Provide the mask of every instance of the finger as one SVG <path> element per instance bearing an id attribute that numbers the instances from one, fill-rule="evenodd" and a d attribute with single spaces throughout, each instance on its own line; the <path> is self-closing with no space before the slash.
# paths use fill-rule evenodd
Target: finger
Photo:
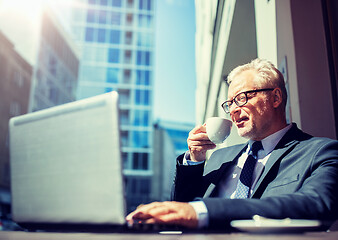
<path id="1" fill-rule="evenodd" d="M 209 140 L 208 135 L 206 133 L 200 132 L 201 133 L 192 134 L 188 135 L 188 141 L 189 139 L 192 140 Z"/>
<path id="2" fill-rule="evenodd" d="M 186 219 L 178 214 L 179 213 L 170 213 L 172 214 L 162 215 L 156 219 L 152 219 L 152 221 L 156 221 L 158 223 L 163 223 L 175 225 L 179 225 L 191 228 L 196 228 L 198 225 L 198 220 L 196 219 Z"/>
<path id="3" fill-rule="evenodd" d="M 203 125 L 197 125 L 196 127 L 191 130 L 189 134 L 193 134 L 202 133 L 200 132 L 205 133 L 206 131 L 206 127 Z"/>
<path id="4" fill-rule="evenodd" d="M 149 215 L 149 210 L 150 210 L 160 204 L 161 203 L 155 202 L 152 203 L 144 205 L 139 205 L 135 211 L 129 214 L 126 218 L 127 221 L 130 221 L 134 219 L 146 219 L 152 216 Z"/>

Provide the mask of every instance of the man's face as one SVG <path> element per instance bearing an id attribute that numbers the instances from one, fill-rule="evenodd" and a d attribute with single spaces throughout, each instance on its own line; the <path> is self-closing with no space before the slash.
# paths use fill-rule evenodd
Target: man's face
<path id="1" fill-rule="evenodd" d="M 261 140 L 270 134 L 271 125 L 273 124 L 273 108 L 270 95 L 265 92 L 259 92 L 255 93 L 248 93 L 247 95 L 248 101 L 244 106 L 238 107 L 234 102 L 230 109 L 230 116 L 233 122 L 236 126 L 240 136 L 254 140 Z M 264 88 L 265 87 L 257 87 L 253 81 L 255 77 L 256 73 L 254 70 L 246 70 L 235 77 L 229 87 L 228 94 L 228 100 L 232 100 L 237 94 L 242 92 Z"/>

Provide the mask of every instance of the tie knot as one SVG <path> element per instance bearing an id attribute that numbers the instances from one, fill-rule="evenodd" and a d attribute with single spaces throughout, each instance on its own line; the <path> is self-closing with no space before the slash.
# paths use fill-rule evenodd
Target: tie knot
<path id="1" fill-rule="evenodd" d="M 256 157 L 259 150 L 263 149 L 263 147 L 261 141 L 255 141 L 252 145 L 251 150 L 251 154 Z"/>

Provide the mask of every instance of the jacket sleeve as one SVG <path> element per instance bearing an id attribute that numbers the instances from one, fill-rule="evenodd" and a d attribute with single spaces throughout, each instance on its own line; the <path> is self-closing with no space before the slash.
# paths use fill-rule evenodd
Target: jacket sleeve
<path id="1" fill-rule="evenodd" d="M 204 164 L 192 165 L 187 166 L 182 164 L 184 153 L 177 158 L 176 169 L 176 173 L 172 190 L 171 200 L 176 201 L 186 202 L 191 201 L 198 197 L 202 197 L 203 192 L 204 188 L 201 188 L 203 179 L 202 178 L 203 176 Z"/>

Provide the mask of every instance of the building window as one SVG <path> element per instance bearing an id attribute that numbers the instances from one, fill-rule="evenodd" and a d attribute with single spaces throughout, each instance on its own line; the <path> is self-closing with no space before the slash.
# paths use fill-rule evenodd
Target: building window
<path id="1" fill-rule="evenodd" d="M 132 52 L 129 50 L 127 50 L 123 53 L 125 53 L 124 56 L 124 63 L 131 64 L 132 60 L 131 62 Z"/>
<path id="2" fill-rule="evenodd" d="M 121 125 L 123 125 L 128 126 L 129 124 L 129 110 L 121 109 L 120 112 L 120 121 Z"/>
<path id="3" fill-rule="evenodd" d="M 117 92 L 119 92 L 119 100 L 120 104 L 129 104 L 130 102 L 130 90 L 128 89 L 121 89 Z"/>
<path id="4" fill-rule="evenodd" d="M 110 43 L 115 44 L 119 44 L 120 42 L 120 31 L 116 30 L 111 30 L 110 33 Z"/>
<path id="5" fill-rule="evenodd" d="M 149 66 L 150 64 L 150 52 L 148 51 L 137 51 L 137 57 L 136 61 L 137 65 L 145 65 Z"/>
<path id="6" fill-rule="evenodd" d="M 129 143 L 128 139 L 129 141 L 129 132 L 127 131 L 121 131 L 121 138 L 122 146 L 124 147 L 128 147 Z"/>
<path id="7" fill-rule="evenodd" d="M 152 45 L 152 35 L 149 33 L 138 33 L 138 37 L 137 42 L 138 46 L 143 46 L 148 47 Z"/>
<path id="8" fill-rule="evenodd" d="M 107 2 L 109 1 L 106 0 L 100 0 L 100 5 L 105 6 L 107 6 Z"/>
<path id="9" fill-rule="evenodd" d="M 94 40 L 94 28 L 86 28 L 86 32 L 85 39 L 87 42 L 93 42 Z"/>
<path id="10" fill-rule="evenodd" d="M 130 13 L 129 12 L 126 16 L 126 25 L 128 26 L 132 26 L 133 24 L 133 15 Z"/>
<path id="11" fill-rule="evenodd" d="M 141 179 L 139 180 L 140 182 L 140 194 L 143 195 L 148 196 L 150 193 L 151 185 L 151 181 L 148 179 Z"/>
<path id="12" fill-rule="evenodd" d="M 132 44 L 132 32 L 126 32 L 125 39 L 125 44 L 130 45 Z"/>
<path id="13" fill-rule="evenodd" d="M 111 48 L 110 50 L 109 48 L 109 52 L 108 61 L 111 63 L 119 63 L 119 50 L 117 49 Z"/>
<path id="14" fill-rule="evenodd" d="M 144 28 L 150 28 L 152 23 L 152 16 L 150 15 L 143 14 L 139 14 L 138 19 L 138 23 L 139 27 Z"/>
<path id="15" fill-rule="evenodd" d="M 112 0 L 112 6 L 117 7 L 121 7 L 121 0 Z"/>
<path id="16" fill-rule="evenodd" d="M 139 110 L 135 110 L 134 113 L 134 118 L 133 125 L 136 126 L 149 126 L 149 111 Z"/>
<path id="17" fill-rule="evenodd" d="M 151 5 L 151 0 L 139 0 L 139 9 L 144 10 L 151 10 L 152 6 Z"/>
<path id="18" fill-rule="evenodd" d="M 21 107 L 19 103 L 18 102 L 14 102 L 14 101 L 10 103 L 10 116 L 17 116 L 21 114 Z"/>
<path id="19" fill-rule="evenodd" d="M 18 87 L 22 87 L 24 84 L 24 78 L 20 71 L 15 71 L 14 74 L 14 81 L 17 85 Z"/>
<path id="20" fill-rule="evenodd" d="M 133 131 L 133 147 L 138 148 L 145 148 L 149 147 L 148 134 L 148 132 L 146 131 Z"/>
<path id="21" fill-rule="evenodd" d="M 99 12 L 99 23 L 102 24 L 106 24 L 107 20 L 107 12 L 102 10 L 100 11 Z"/>
<path id="22" fill-rule="evenodd" d="M 148 70 L 137 70 L 136 73 L 136 84 L 139 85 L 149 86 L 150 84 L 150 71 Z"/>
<path id="23" fill-rule="evenodd" d="M 114 89 L 110 87 L 106 87 L 105 89 L 105 93 L 112 92 Z"/>
<path id="24" fill-rule="evenodd" d="M 136 89 L 135 92 L 135 104 L 138 105 L 143 105 L 148 106 L 150 103 L 150 95 L 149 90 L 145 89 L 145 90 Z"/>
<path id="25" fill-rule="evenodd" d="M 125 71 L 124 69 L 123 81 L 124 83 L 128 83 L 128 85 L 131 81 L 131 70 L 127 69 Z"/>
<path id="26" fill-rule="evenodd" d="M 95 17 L 96 13 L 95 15 L 95 10 L 91 9 L 88 9 L 87 16 L 87 22 L 92 23 L 96 22 L 95 21 Z"/>
<path id="27" fill-rule="evenodd" d="M 98 42 L 102 43 L 106 42 L 106 36 L 105 38 L 106 34 L 106 30 L 104 29 L 98 29 Z"/>
<path id="28" fill-rule="evenodd" d="M 134 0 L 128 0 L 127 3 L 127 7 L 129 8 L 133 8 L 134 2 Z"/>
<path id="29" fill-rule="evenodd" d="M 121 14 L 116 12 L 111 12 L 111 24 L 114 25 L 121 25 Z"/>
<path id="30" fill-rule="evenodd" d="M 107 82 L 112 83 L 118 83 L 118 79 L 119 69 L 117 68 L 108 68 L 107 71 Z"/>
<path id="31" fill-rule="evenodd" d="M 141 170 L 148 170 L 148 153 L 133 153 L 133 160 L 132 169 Z"/>

